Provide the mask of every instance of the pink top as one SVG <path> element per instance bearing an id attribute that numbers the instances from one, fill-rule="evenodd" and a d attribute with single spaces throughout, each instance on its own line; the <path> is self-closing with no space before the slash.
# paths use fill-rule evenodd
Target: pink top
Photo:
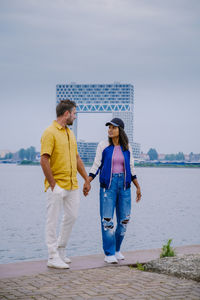
<path id="1" fill-rule="evenodd" d="M 124 157 L 122 152 L 121 147 L 119 144 L 118 146 L 114 146 L 113 156 L 112 161 L 112 173 L 124 173 Z"/>

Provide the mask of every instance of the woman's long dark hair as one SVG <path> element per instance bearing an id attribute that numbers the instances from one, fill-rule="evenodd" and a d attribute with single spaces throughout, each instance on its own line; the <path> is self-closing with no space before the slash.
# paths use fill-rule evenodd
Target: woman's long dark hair
<path id="1" fill-rule="evenodd" d="M 119 143 L 122 147 L 124 152 L 125 151 L 129 149 L 128 145 L 129 141 L 127 136 L 123 128 L 119 127 L 118 126 L 119 130 Z M 110 138 L 108 138 L 109 144 L 113 145 L 112 138 L 108 137 Z"/>

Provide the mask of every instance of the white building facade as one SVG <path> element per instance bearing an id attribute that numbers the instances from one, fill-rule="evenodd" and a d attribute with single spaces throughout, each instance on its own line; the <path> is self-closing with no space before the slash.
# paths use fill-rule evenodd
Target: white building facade
<path id="1" fill-rule="evenodd" d="M 113 118 L 118 117 L 124 121 L 125 125 L 125 130 L 126 132 L 133 150 L 133 154 L 136 159 L 140 156 L 140 145 L 134 141 L 134 86 L 131 84 L 123 84 L 119 83 L 109 84 L 80 84 L 73 83 L 69 84 L 60 84 L 56 85 L 56 101 L 57 103 L 61 100 L 69 99 L 76 102 L 77 106 L 77 118 L 73 125 L 73 131 L 77 137 L 77 133 L 78 113 L 112 113 Z"/>

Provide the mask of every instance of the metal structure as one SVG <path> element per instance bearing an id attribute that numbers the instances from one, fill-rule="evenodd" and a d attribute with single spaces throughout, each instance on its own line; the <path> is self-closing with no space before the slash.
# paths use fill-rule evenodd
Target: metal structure
<path id="1" fill-rule="evenodd" d="M 59 102 L 60 100 L 69 99 L 76 102 L 77 106 L 77 118 L 74 123 L 72 129 L 77 137 L 78 113 L 112 113 L 112 116 L 122 118 L 125 124 L 125 129 L 129 139 L 129 141 L 133 149 L 133 153 L 134 157 L 139 157 L 140 153 L 140 145 L 134 142 L 134 86 L 130 84 L 112 83 L 114 84 L 80 84 L 73 83 L 69 84 L 60 84 L 56 85 L 56 101 Z"/>

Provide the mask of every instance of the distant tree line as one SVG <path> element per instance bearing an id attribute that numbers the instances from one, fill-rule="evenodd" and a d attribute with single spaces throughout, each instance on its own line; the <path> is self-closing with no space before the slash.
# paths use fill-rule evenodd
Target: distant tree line
<path id="1" fill-rule="evenodd" d="M 34 161 L 36 157 L 37 152 L 36 151 L 35 147 L 32 146 L 26 149 L 22 148 L 21 148 L 18 153 L 19 153 L 19 156 L 20 160 L 28 159 L 26 160 Z"/>
<path id="2" fill-rule="evenodd" d="M 30 147 L 26 149 L 22 148 L 18 151 L 16 153 L 12 153 L 10 152 L 5 155 L 4 158 L 0 158 L 1 160 L 4 159 L 12 159 L 16 161 L 19 160 L 24 161 L 22 160 L 35 161 L 37 153 L 35 147 L 31 146 Z M 166 154 L 164 158 L 165 160 L 170 161 L 184 161 L 185 159 L 183 152 L 179 152 L 176 154 Z M 147 153 L 151 161 L 160 159 L 159 158 L 159 155 L 156 149 L 151 147 Z M 200 161 L 200 154 L 194 154 L 192 151 L 189 155 L 189 160 L 192 161 Z"/>
<path id="3" fill-rule="evenodd" d="M 147 154 L 148 154 L 150 160 L 158 160 L 158 154 L 156 150 L 157 149 L 151 148 L 150 148 Z"/>
<path id="4" fill-rule="evenodd" d="M 10 152 L 6 154 L 3 159 L 12 159 L 13 157 L 13 153 Z"/>
<path id="5" fill-rule="evenodd" d="M 18 160 L 18 159 L 22 161 L 25 160 L 34 161 L 36 157 L 37 153 L 35 147 L 32 146 L 26 149 L 22 148 L 18 151 L 15 153 L 10 153 L 12 152 L 7 153 L 3 159 L 13 159 Z"/>
<path id="6" fill-rule="evenodd" d="M 164 160 L 169 161 L 184 161 L 185 159 L 184 153 L 183 152 L 179 152 L 176 154 L 166 154 L 164 158 Z M 160 159 L 159 158 L 159 155 L 155 148 L 150 148 L 148 152 L 147 153 L 151 161 Z M 189 155 L 189 161 L 200 161 L 200 154 L 194 154 L 192 151 Z"/>
<path id="7" fill-rule="evenodd" d="M 185 156 L 184 156 L 183 152 L 180 152 L 176 154 L 169 154 L 165 155 L 165 160 L 170 161 L 183 161 L 185 160 Z"/>

